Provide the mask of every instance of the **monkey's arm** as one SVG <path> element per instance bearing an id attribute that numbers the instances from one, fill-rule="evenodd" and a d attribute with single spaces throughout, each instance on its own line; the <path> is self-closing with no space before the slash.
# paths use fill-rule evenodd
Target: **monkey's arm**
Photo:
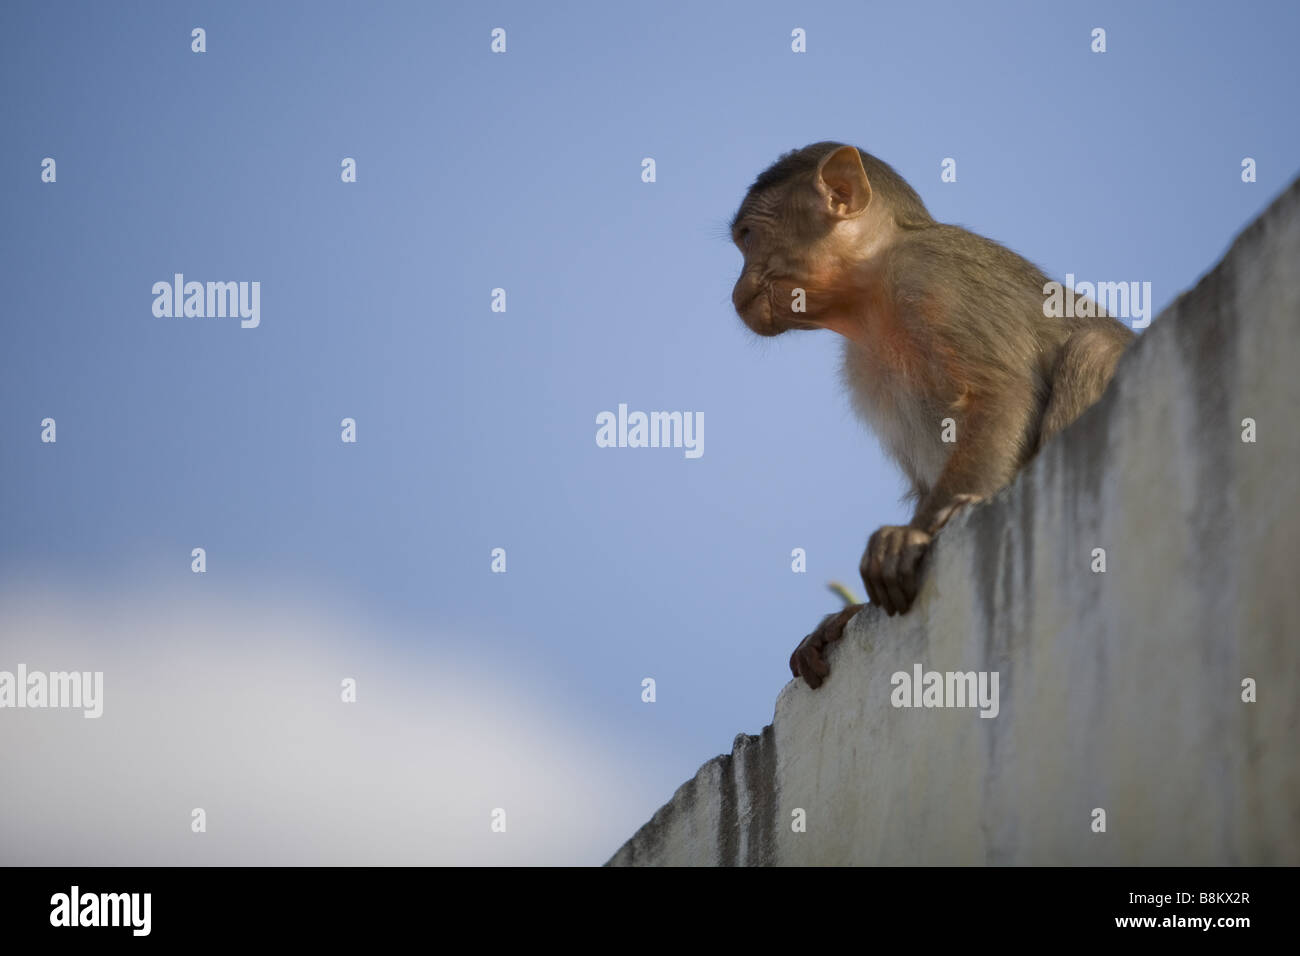
<path id="1" fill-rule="evenodd" d="M 906 526 L 884 526 L 871 535 L 859 570 L 872 603 L 880 605 L 890 615 L 908 611 L 918 591 L 918 570 L 933 538 L 957 510 L 966 505 L 987 498 L 1012 480 L 1030 448 L 1034 411 L 1038 404 L 1029 387 L 998 394 L 967 397 L 965 411 L 958 424 L 956 442 L 933 488 L 922 496 L 912 521 Z"/>
<path id="2" fill-rule="evenodd" d="M 1009 483 L 1032 451 L 1035 416 L 1041 404 L 1028 384 L 1003 389 L 1003 394 L 968 397 L 965 414 L 959 419 L 953 448 L 933 488 L 920 499 L 909 527 L 934 535 L 962 504 L 989 497 Z"/>

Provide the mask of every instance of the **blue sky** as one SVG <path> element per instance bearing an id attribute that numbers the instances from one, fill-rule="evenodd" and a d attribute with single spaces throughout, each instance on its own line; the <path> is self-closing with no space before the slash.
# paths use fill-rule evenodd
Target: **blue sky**
<path id="1" fill-rule="evenodd" d="M 829 332 L 757 342 L 729 308 L 740 261 L 724 230 L 751 179 L 783 151 L 827 138 L 855 143 L 894 165 L 919 191 L 935 216 L 1003 241 L 1057 278 L 1151 281 L 1157 311 L 1211 267 L 1234 236 L 1300 169 L 1296 4 L 788 3 L 667 4 L 7 3 L 0 10 L 1 208 L 7 297 L 0 342 L 0 574 L 10 590 L 111 598 L 126 624 L 157 602 L 314 602 L 353 609 L 369 623 L 360 638 L 412 669 L 465 660 L 523 683 L 573 725 L 600 731 L 649 767 L 641 802 L 594 809 L 628 834 L 702 762 L 769 721 L 793 645 L 836 605 L 826 580 L 850 582 L 870 531 L 906 519 L 900 480 L 853 417 L 837 383 L 839 344 Z M 151 286 L 179 271 L 192 280 L 259 280 L 262 323 L 153 317 Z M 703 412 L 706 451 L 597 448 L 595 416 L 618 407 Z M 507 54 L 489 52 L 491 28 L 507 29 Z M 808 574 L 790 572 L 793 547 L 808 550 Z M 57 419 L 57 445 L 39 442 L 44 417 Z M 942 158 L 957 159 L 958 182 L 939 182 Z M 340 182 L 341 158 L 357 159 L 358 182 Z M 190 550 L 206 548 L 208 572 L 191 574 Z M 1106 28 L 1108 52 L 1090 53 L 1089 32 Z M 340 442 L 341 418 L 357 420 L 357 444 Z M 508 573 L 490 573 L 494 547 L 507 549 Z M 790 52 L 792 28 L 807 30 L 808 53 Z M 1240 181 L 1244 156 L 1257 160 L 1258 183 Z M 190 52 L 194 26 L 207 30 L 207 53 Z M 507 289 L 507 313 L 489 310 L 494 287 Z M 40 182 L 45 156 L 57 160 L 57 183 Z M 657 680 L 657 703 L 640 701 L 645 676 Z M 640 181 L 645 156 L 657 160 L 657 182 Z"/>

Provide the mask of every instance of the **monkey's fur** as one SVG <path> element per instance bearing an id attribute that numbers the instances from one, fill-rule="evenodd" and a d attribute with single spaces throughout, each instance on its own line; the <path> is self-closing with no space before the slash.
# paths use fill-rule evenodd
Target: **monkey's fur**
<path id="1" fill-rule="evenodd" d="M 732 221 L 732 237 L 746 258 L 732 295 L 738 314 L 754 332 L 769 337 L 794 329 L 829 328 L 846 337 L 843 368 L 853 405 L 909 479 L 917 510 L 907 527 L 883 526 L 872 535 L 859 568 L 870 600 L 891 615 L 907 611 L 916 595 L 918 567 L 934 536 L 958 508 L 995 494 L 1049 440 L 1102 395 L 1134 333 L 1091 302 L 1094 317 L 1050 318 L 1044 315 L 1046 275 L 1025 259 L 995 242 L 958 227 L 935 222 L 917 194 L 890 166 L 855 147 L 825 141 L 786 154 L 754 181 Z M 793 673 L 817 688 L 829 673 L 824 652 L 862 605 L 854 605 L 826 618 L 797 648 L 789 661 Z M 955 422 L 955 441 L 944 442 L 944 419 Z M 793 310 L 802 288 L 804 311 Z"/>

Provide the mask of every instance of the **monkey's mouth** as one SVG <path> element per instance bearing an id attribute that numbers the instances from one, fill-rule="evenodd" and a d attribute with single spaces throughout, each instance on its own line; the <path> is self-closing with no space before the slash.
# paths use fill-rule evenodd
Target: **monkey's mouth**
<path id="1" fill-rule="evenodd" d="M 774 287 L 770 284 L 761 288 L 750 296 L 736 308 L 737 313 L 752 331 L 763 337 L 774 337 L 789 331 L 815 329 L 819 327 L 814 323 L 798 319 L 792 314 L 779 314 L 773 305 Z"/>
<path id="2" fill-rule="evenodd" d="M 769 283 L 759 288 L 745 300 L 736 306 L 737 313 L 751 330 L 760 336 L 771 337 L 800 326 L 778 318 L 772 305 L 772 288 Z"/>

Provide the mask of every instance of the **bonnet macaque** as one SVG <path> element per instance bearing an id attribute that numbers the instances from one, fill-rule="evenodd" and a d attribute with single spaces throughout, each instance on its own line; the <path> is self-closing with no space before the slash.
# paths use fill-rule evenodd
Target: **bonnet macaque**
<path id="1" fill-rule="evenodd" d="M 1093 317 L 1059 318 L 1044 315 L 1046 276 L 1030 262 L 995 242 L 958 227 L 935 222 L 915 191 L 890 166 L 855 147 L 825 141 L 786 154 L 754 181 L 731 223 L 732 238 L 745 257 L 732 297 L 738 315 L 758 335 L 773 336 L 795 329 L 831 329 L 844 337 L 843 374 L 854 407 L 905 474 L 916 509 L 909 525 L 880 527 L 870 538 L 859 567 L 869 600 L 891 615 L 907 611 L 918 593 L 918 567 L 933 538 L 958 509 L 996 493 L 1051 438 L 1100 398 L 1134 333 L 1092 303 Z M 824 652 L 863 605 L 852 605 L 826 618 L 794 651 L 789 667 L 816 689 L 829 674 Z"/>

